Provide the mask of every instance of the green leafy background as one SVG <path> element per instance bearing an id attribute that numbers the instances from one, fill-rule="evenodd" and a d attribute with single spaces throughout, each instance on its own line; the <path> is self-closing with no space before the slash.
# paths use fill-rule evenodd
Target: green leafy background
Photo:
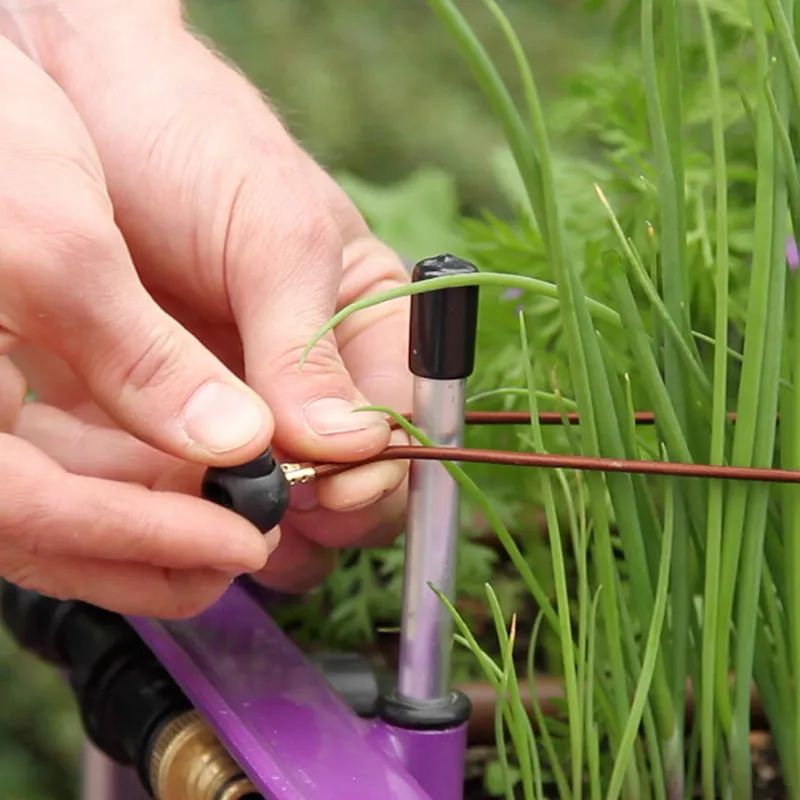
<path id="1" fill-rule="evenodd" d="M 513 163 L 503 148 L 502 137 L 455 49 L 421 0 L 192 0 L 186 5 L 193 24 L 258 84 L 278 107 L 294 133 L 341 182 L 378 234 L 410 261 L 449 249 L 471 257 L 487 270 L 547 275 L 540 238 L 530 221 Z M 527 49 L 544 92 L 554 141 L 565 222 L 572 246 L 603 250 L 610 236 L 591 184 L 601 181 L 623 223 L 644 252 L 647 221 L 656 211 L 639 68 L 628 49 L 634 2 L 507 0 L 504 6 Z M 71 700 L 55 672 L 22 653 L 0 633 L 0 798 L 75 798 L 80 734 Z M 400 542 L 387 549 L 346 554 L 336 574 L 302 606 L 286 610 L 286 622 L 307 646 L 372 648 L 398 620 L 402 551 Z M 526 385 L 514 309 L 519 301 L 536 314 L 535 346 L 549 358 L 539 362 L 538 385 L 550 387 L 561 352 L 556 303 L 542 298 L 505 299 L 498 291 L 483 293 L 478 368 L 469 390 L 474 393 Z M 713 209 L 704 207 L 704 191 L 714 179 L 704 132 L 686 140 L 690 211 L 697 325 L 710 334 L 713 320 Z M 527 474 L 475 466 L 469 472 L 497 504 L 547 588 L 551 583 L 535 481 Z M 478 597 L 489 578 L 507 608 L 523 595 L 518 581 L 494 548 L 481 541 L 482 520 L 467 506 L 467 530 L 461 543 L 459 585 L 462 598 Z M 732 230 L 752 231 L 752 155 L 746 135 L 740 150 L 730 144 L 731 168 L 739 195 L 731 201 Z M 514 87 L 514 70 L 499 32 L 476 0 L 461 4 Z M 747 24 L 746 0 L 719 0 L 715 10 L 731 32 Z M 746 284 L 735 276 L 745 270 L 751 242 L 733 237 L 734 265 L 732 304 L 734 311 Z M 516 447 L 514 431 L 474 431 L 470 443 L 479 446 Z M 588 292 L 602 301 L 611 296 L 601 269 L 583 277 Z M 552 637 L 541 642 L 541 665 L 557 670 L 557 643 Z M 686 97 L 686 107 L 695 123 L 706 122 L 703 97 Z M 741 57 L 733 32 L 721 55 L 730 64 Z M 733 122 L 741 113 L 736 86 L 726 98 Z M 518 407 L 514 398 L 494 398 L 474 407 Z M 455 663 L 456 675 L 471 675 L 466 659 Z"/>

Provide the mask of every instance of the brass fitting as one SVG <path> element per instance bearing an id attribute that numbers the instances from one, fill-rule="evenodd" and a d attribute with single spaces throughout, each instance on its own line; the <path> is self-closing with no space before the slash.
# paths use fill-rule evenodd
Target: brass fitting
<path id="1" fill-rule="evenodd" d="M 159 735 L 153 748 L 150 767 L 150 782 L 156 800 L 254 800 L 262 798 L 255 787 L 232 758 L 205 721 L 194 709 L 181 715 L 169 723 Z"/>
<path id="2" fill-rule="evenodd" d="M 285 475 L 287 482 L 291 485 L 305 484 L 316 478 L 316 471 L 314 467 L 295 463 L 282 463 L 281 467 Z"/>

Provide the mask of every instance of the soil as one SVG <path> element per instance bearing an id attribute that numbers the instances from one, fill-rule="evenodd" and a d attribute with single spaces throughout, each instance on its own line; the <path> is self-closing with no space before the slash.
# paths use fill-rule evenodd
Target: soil
<path id="1" fill-rule="evenodd" d="M 788 796 L 780 776 L 777 754 L 770 735 L 764 732 L 754 732 L 751 736 L 751 748 L 753 768 L 753 797 L 757 800 L 785 800 Z M 467 762 L 464 800 L 497 800 L 486 792 L 483 783 L 483 777 L 487 763 L 495 758 L 494 748 L 476 747 L 470 749 Z M 693 798 L 702 798 L 702 792 L 699 784 L 693 794 Z M 522 793 L 517 793 L 515 797 L 522 798 Z M 557 797 L 555 789 L 550 796 Z"/>

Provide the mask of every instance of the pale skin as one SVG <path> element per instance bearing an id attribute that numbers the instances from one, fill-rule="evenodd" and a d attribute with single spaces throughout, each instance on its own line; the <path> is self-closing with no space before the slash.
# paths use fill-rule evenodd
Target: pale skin
<path id="1" fill-rule="evenodd" d="M 185 28 L 177 0 L 0 0 L 0 518 L 0 576 L 57 597 L 81 599 L 119 612 L 169 617 L 192 616 L 216 600 L 236 575 L 251 573 L 274 588 L 297 592 L 319 583 L 334 567 L 337 548 L 389 543 L 402 529 L 408 465 L 396 461 L 361 467 L 296 493 L 281 528 L 264 536 L 243 519 L 196 497 L 205 466 L 244 463 L 272 444 L 278 455 L 300 460 L 353 460 L 377 453 L 394 437 L 382 416 L 351 409 L 369 403 L 410 411 L 411 383 L 407 368 L 408 303 L 398 301 L 352 316 L 315 348 L 302 372 L 297 360 L 313 334 L 343 304 L 408 280 L 399 257 L 375 238 L 346 196 L 293 138 L 257 91 Z M 35 390 L 39 403 L 23 403 L 26 387 Z"/>

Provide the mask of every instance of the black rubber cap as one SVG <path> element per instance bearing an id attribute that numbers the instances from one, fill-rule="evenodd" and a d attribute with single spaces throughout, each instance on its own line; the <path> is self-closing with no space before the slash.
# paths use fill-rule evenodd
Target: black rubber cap
<path id="1" fill-rule="evenodd" d="M 459 726 L 469 720 L 472 710 L 471 702 L 466 694 L 456 689 L 440 699 L 423 701 L 407 698 L 395 690 L 379 697 L 377 710 L 379 718 L 390 725 L 407 730 L 448 730 Z"/>
<path id="2" fill-rule="evenodd" d="M 412 296 L 409 357 L 409 369 L 418 377 L 437 380 L 455 380 L 468 378 L 474 370 L 477 329 L 479 291 L 477 285 L 436 290 Z M 477 274 L 476 265 L 452 255 L 446 254 L 418 262 L 412 271 L 412 283 L 445 276 Z"/>
<path id="3" fill-rule="evenodd" d="M 204 476 L 201 495 L 206 499 L 232 510 L 245 518 L 264 533 L 276 527 L 281 521 L 289 505 L 289 484 L 282 469 L 269 448 L 261 456 L 245 464 L 226 468 L 209 468 Z"/>

